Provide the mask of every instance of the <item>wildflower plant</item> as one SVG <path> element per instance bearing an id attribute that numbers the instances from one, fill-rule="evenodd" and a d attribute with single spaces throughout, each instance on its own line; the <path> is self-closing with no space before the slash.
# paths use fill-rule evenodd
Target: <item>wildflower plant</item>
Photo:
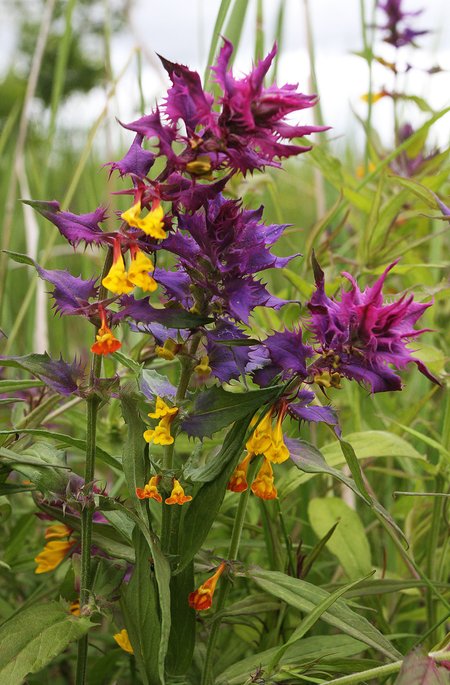
<path id="1" fill-rule="evenodd" d="M 57 201 L 26 200 L 76 249 L 93 248 L 103 254 L 103 271 L 86 278 L 45 268 L 20 254 L 12 258 L 32 266 L 49 286 L 56 314 L 79 317 L 91 325 L 90 364 L 38 355 L 2 358 L 3 364 L 27 370 L 60 396 L 79 398 L 86 403 L 85 439 L 72 444 L 85 450 L 84 475 L 72 473 L 55 451 L 27 468 L 26 452 L 18 471 L 27 474 L 40 518 L 51 521 L 45 533 L 45 547 L 36 556 L 35 574 L 55 573 L 70 559 L 64 590 L 66 624 L 72 631 L 60 649 L 78 639 L 76 685 L 84 684 L 90 660 L 89 637 L 102 622 L 112 648 L 114 642 L 134 661 L 142 683 L 199 682 L 212 685 L 230 588 L 253 581 L 263 592 L 289 591 L 289 581 L 302 583 L 287 534 L 285 539 L 289 575 L 246 566 L 238 558 L 249 497 L 258 497 L 263 508 L 279 502 L 277 482 L 292 464 L 305 474 L 324 471 L 341 478 L 377 515 L 395 537 L 402 532 L 367 487 L 351 444 L 342 439 L 338 415 L 328 397 L 351 383 L 363 385 L 371 395 L 402 391 L 404 369 L 420 371 L 431 383 L 439 382 L 415 352 L 416 342 L 428 328 L 415 328 L 433 301 L 417 302 L 411 292 L 387 297 L 382 289 L 399 261 L 390 261 L 379 278 L 363 289 L 349 272 L 341 292 L 328 288 L 324 272 L 313 253 L 314 284 L 299 317 L 300 304 L 271 294 L 265 272 L 294 268 L 301 255 L 277 256 L 275 247 L 288 225 L 265 223 L 263 207 L 252 209 L 233 192 L 237 179 L 281 166 L 284 160 L 312 150 L 304 138 L 327 128 L 295 122 L 318 101 L 315 95 L 304 95 L 293 85 L 264 85 L 277 47 L 241 78 L 230 67 L 233 46 L 225 39 L 212 72 L 215 87 L 207 91 L 196 71 L 160 58 L 172 84 L 163 100 L 151 113 L 122 126 L 134 136 L 124 158 L 104 165 L 123 180 L 127 209 L 116 213 L 101 207 L 81 216 L 62 209 Z M 96 445 L 99 412 L 119 402 L 126 432 L 122 459 L 114 458 Z M 351 476 L 330 469 L 308 436 L 318 423 L 326 426 L 343 451 Z M 353 637 L 393 661 L 400 655 L 392 643 L 365 619 L 357 616 Z M 220 556 L 205 543 L 211 528 L 219 525 L 224 499 L 235 514 L 228 554 Z M 253 326 L 255 314 L 289 306 L 297 312 L 295 324 L 259 335 Z M 27 427 L 15 426 L 2 449 L 15 464 L 14 440 L 27 438 Z M 102 487 L 95 459 L 104 460 L 121 489 Z M 330 594 L 318 588 L 315 606 L 323 613 L 331 605 Z M 207 642 L 206 650 L 196 652 L 195 626 Z M 198 620 L 199 612 L 215 610 L 213 619 Z M 353 609 L 341 602 L 340 608 L 354 620 Z M 271 660 L 267 673 L 276 668 L 281 655 Z"/>

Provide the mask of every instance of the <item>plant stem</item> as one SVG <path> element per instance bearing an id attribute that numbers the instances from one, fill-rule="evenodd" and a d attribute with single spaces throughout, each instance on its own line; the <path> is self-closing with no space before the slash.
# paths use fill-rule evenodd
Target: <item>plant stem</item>
<path id="1" fill-rule="evenodd" d="M 247 478 L 248 484 L 247 490 L 240 495 L 236 516 L 234 521 L 228 556 L 229 561 L 235 560 L 237 556 L 246 513 L 247 506 L 251 490 L 250 486 L 252 482 L 257 469 L 260 464 L 260 458 L 255 458 L 250 465 Z M 212 685 L 213 681 L 213 675 L 212 671 L 214 654 L 221 622 L 221 618 L 216 618 L 212 626 L 208 642 L 207 649 L 201 683 L 201 685 Z M 215 615 L 219 615 L 224 606 L 232 583 L 228 577 L 224 577 L 220 585 Z"/>
<path id="2" fill-rule="evenodd" d="M 181 371 L 175 401 L 176 405 L 184 399 L 187 391 L 194 367 L 193 358 L 197 351 L 201 340 L 202 332 L 197 332 L 192 338 L 188 356 L 182 357 L 181 364 Z M 172 528 L 172 506 L 164 503 L 162 513 L 161 540 L 161 547 L 163 552 L 167 553 L 174 547 L 174 543 L 171 544 L 171 537 L 173 538 L 175 532 Z M 173 467 L 175 442 L 178 429 L 173 430 L 174 443 L 165 447 L 163 458 L 163 467 L 165 471 L 170 471 Z"/>
<path id="3" fill-rule="evenodd" d="M 91 363 L 90 382 L 91 392 L 86 401 L 87 407 L 86 440 L 86 451 L 84 481 L 84 488 L 85 504 L 81 513 L 81 558 L 80 581 L 80 613 L 83 614 L 83 608 L 88 605 L 91 591 L 91 555 L 92 525 L 94 509 L 94 503 L 92 495 L 95 472 L 96 440 L 97 417 L 100 399 L 95 393 L 95 381 L 100 376 L 102 359 L 100 355 L 93 354 Z M 86 676 L 88 645 L 88 636 L 87 634 L 78 641 L 78 650 L 76 676 L 76 685 L 84 685 Z M 113 254 L 109 248 L 104 264 L 101 281 L 108 272 L 112 264 Z M 101 284 L 98 296 L 99 302 L 106 297 L 106 289 Z"/>

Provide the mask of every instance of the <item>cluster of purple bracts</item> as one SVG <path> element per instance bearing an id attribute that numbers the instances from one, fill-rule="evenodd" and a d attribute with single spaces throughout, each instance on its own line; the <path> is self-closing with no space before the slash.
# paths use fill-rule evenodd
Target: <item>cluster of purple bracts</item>
<path id="1" fill-rule="evenodd" d="M 392 263 L 373 287 L 361 292 L 353 278 L 346 273 L 351 288 L 335 299 L 326 295 L 323 271 L 315 264 L 316 288 L 308 304 L 310 344 L 304 342 L 301 328 L 277 332 L 257 344 L 247 336 L 246 328 L 256 307 L 280 308 L 287 302 L 271 295 L 259 274 L 268 269 L 281 268 L 297 255 L 284 258 L 275 256 L 270 250 L 284 231 L 285 225 L 265 225 L 262 210 L 246 210 L 240 200 L 228 199 L 223 193 L 231 176 L 280 165 L 279 159 L 301 154 L 310 148 L 291 141 L 324 128 L 289 124 L 285 116 L 315 105 L 316 96 L 302 95 L 292 85 L 264 87 L 263 81 L 275 56 L 275 48 L 246 76 L 238 80 L 229 67 L 232 45 L 225 40 L 213 72 L 221 93 L 217 99 L 203 89 L 199 75 L 186 67 L 161 60 L 172 82 L 162 107 L 124 127 L 136 133 L 130 149 L 121 161 L 109 163 L 110 169 L 131 180 L 133 186 L 127 191 L 143 211 L 167 203 L 163 224 L 165 239 L 157 240 L 123 220 L 115 232 L 104 232 L 101 226 L 107 216 L 103 207 L 83 216 L 60 210 L 57 202 L 30 203 L 56 226 L 70 244 L 113 247 L 120 256 L 134 249 L 152 255 L 164 250 L 175 256 L 176 268 L 170 271 L 157 267 L 151 273 L 159 287 L 158 294 L 143 298 L 127 292 L 98 301 L 97 279 L 83 280 L 66 272 L 38 269 L 39 275 L 55 287 L 52 294 L 58 313 L 84 316 L 98 324 L 99 310 L 108 313 L 110 325 L 127 322 L 132 329 L 148 334 L 160 348 L 171 342 L 170 353 L 182 350 L 194 333 L 202 333 L 198 355 L 204 372 L 198 379 L 200 383 L 227 382 L 248 374 L 261 387 L 280 381 L 291 381 L 288 414 L 300 420 L 323 421 L 337 428 L 337 418 L 331 407 L 314 406 L 315 396 L 309 386 L 338 387 L 344 377 L 367 385 L 373 393 L 401 389 L 401 381 L 395 370 L 413 361 L 428 378 L 436 380 L 406 345 L 424 331 L 412 328 L 428 306 L 406 295 L 388 305 L 383 301 L 382 286 Z M 161 158 L 158 177 L 148 176 L 157 158 Z M 145 138 L 153 145 L 153 152 L 143 147 Z"/>
<path id="2" fill-rule="evenodd" d="M 403 7 L 404 5 L 404 0 L 379 0 L 378 7 L 384 12 L 385 23 L 379 27 L 386 32 L 383 38 L 384 41 L 398 48 L 408 45 L 413 45 L 416 38 L 430 32 L 427 30 L 416 30 L 409 25 L 411 18 L 417 17 L 423 13 L 423 9 L 412 11 L 405 11 Z"/>

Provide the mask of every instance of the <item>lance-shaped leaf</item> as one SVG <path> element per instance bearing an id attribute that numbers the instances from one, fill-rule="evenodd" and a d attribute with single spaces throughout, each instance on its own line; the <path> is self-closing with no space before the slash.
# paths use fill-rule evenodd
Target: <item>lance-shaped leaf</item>
<path id="1" fill-rule="evenodd" d="M 298 468 L 307 473 L 325 473 L 336 478 L 348 486 L 353 492 L 382 516 L 396 532 L 400 536 L 406 541 L 403 531 L 397 525 L 385 508 L 372 498 L 369 502 L 360 490 L 353 479 L 345 475 L 340 471 L 328 465 L 322 454 L 317 448 L 305 441 L 294 439 L 284 439 L 289 450 L 291 459 Z"/>
<path id="2" fill-rule="evenodd" d="M 250 391 L 242 393 L 230 393 L 217 385 L 199 394 L 196 399 L 194 410 L 181 424 L 182 429 L 191 436 L 202 438 L 206 436 L 210 437 L 219 430 L 244 417 L 278 398 L 282 392 L 284 386 L 279 385 L 260 390 Z"/>
<path id="3" fill-rule="evenodd" d="M 38 672 L 54 659 L 57 655 L 64 651 L 70 642 L 80 639 L 94 624 L 86 617 L 79 618 L 74 616 L 60 604 L 55 602 L 43 605 L 34 605 L 22 610 L 0 627 L 0 643 L 2 647 L 0 653 L 0 682 L 9 685 L 21 685 L 28 674 Z"/>
<path id="4" fill-rule="evenodd" d="M 301 611 L 310 613 L 331 595 L 327 591 L 303 580 L 289 577 L 280 572 L 268 571 L 255 567 L 249 570 L 247 575 L 262 589 Z M 363 642 L 386 656 L 393 661 L 397 660 L 401 655 L 389 641 L 386 637 L 381 634 L 368 620 L 351 609 L 343 599 L 339 599 L 323 613 L 320 618 L 341 631 Z"/>
<path id="5" fill-rule="evenodd" d="M 253 414 L 250 414 L 236 422 L 225 438 L 222 449 L 214 459 L 214 479 L 204 483 L 196 493 L 194 499 L 183 511 L 179 536 L 180 544 L 178 573 L 182 571 L 193 558 L 203 543 L 215 519 L 224 498 L 227 486 L 232 473 L 242 455 L 242 451 L 248 434 L 248 430 Z"/>

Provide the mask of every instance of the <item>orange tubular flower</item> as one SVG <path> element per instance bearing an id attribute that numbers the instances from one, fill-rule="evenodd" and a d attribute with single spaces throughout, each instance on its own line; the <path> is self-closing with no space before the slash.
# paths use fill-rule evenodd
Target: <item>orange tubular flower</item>
<path id="1" fill-rule="evenodd" d="M 212 604 L 213 595 L 218 581 L 226 566 L 226 562 L 222 562 L 212 577 L 211 577 L 196 590 L 189 594 L 188 601 L 190 606 L 197 611 L 201 611 L 209 609 Z"/>
<path id="2" fill-rule="evenodd" d="M 35 572 L 37 574 L 45 573 L 53 570 L 63 561 L 70 550 L 77 542 L 73 540 L 52 540 L 46 544 L 44 548 L 35 558 L 37 565 Z"/>
<path id="3" fill-rule="evenodd" d="M 91 346 L 91 350 L 94 354 L 105 355 L 111 354 L 121 348 L 121 343 L 112 333 L 106 322 L 106 314 L 103 308 L 99 306 L 99 310 L 101 318 L 101 326 L 96 335 L 96 342 Z"/>
<path id="4" fill-rule="evenodd" d="M 248 454 L 240 464 L 238 465 L 233 473 L 227 486 L 227 489 L 234 492 L 242 492 L 248 489 L 247 476 L 248 468 L 252 455 Z"/>
<path id="5" fill-rule="evenodd" d="M 113 253 L 113 264 L 108 273 L 102 280 L 102 285 L 110 291 L 118 295 L 125 294 L 129 294 L 134 288 L 134 284 L 129 279 L 126 271 L 121 249 L 120 240 L 116 239 L 114 242 Z"/>
<path id="6" fill-rule="evenodd" d="M 121 215 L 122 219 L 127 222 L 129 226 L 135 227 L 140 229 L 147 235 L 156 239 L 164 239 L 168 236 L 163 228 L 164 224 L 164 213 L 159 200 L 155 199 L 152 204 L 152 208 L 148 215 L 144 218 L 140 218 L 141 208 L 141 202 L 139 200 L 130 208 Z"/>
<path id="7" fill-rule="evenodd" d="M 128 280 L 133 284 L 146 292 L 154 292 L 157 288 L 157 283 L 151 275 L 149 274 L 154 272 L 154 266 L 150 259 L 141 251 L 136 248 L 131 250 L 132 254 L 132 258 L 128 273 Z"/>
<path id="8" fill-rule="evenodd" d="M 160 503 L 162 502 L 162 498 L 158 490 L 158 486 L 161 476 L 152 476 L 147 484 L 142 488 L 136 488 L 136 494 L 139 499 L 153 499 Z"/>
<path id="9" fill-rule="evenodd" d="M 133 649 L 126 629 L 122 629 L 119 633 L 112 635 L 117 644 L 126 652 L 130 654 L 135 654 Z"/>
<path id="10" fill-rule="evenodd" d="M 192 496 L 185 495 L 183 488 L 177 479 L 173 479 L 173 484 L 172 491 L 170 497 L 166 498 L 165 503 L 169 505 L 173 505 L 176 504 L 181 505 L 192 500 Z"/>
<path id="11" fill-rule="evenodd" d="M 275 499 L 277 498 L 277 490 L 274 484 L 273 470 L 269 459 L 265 459 L 255 479 L 252 484 L 251 489 L 256 496 L 266 500 Z"/>

